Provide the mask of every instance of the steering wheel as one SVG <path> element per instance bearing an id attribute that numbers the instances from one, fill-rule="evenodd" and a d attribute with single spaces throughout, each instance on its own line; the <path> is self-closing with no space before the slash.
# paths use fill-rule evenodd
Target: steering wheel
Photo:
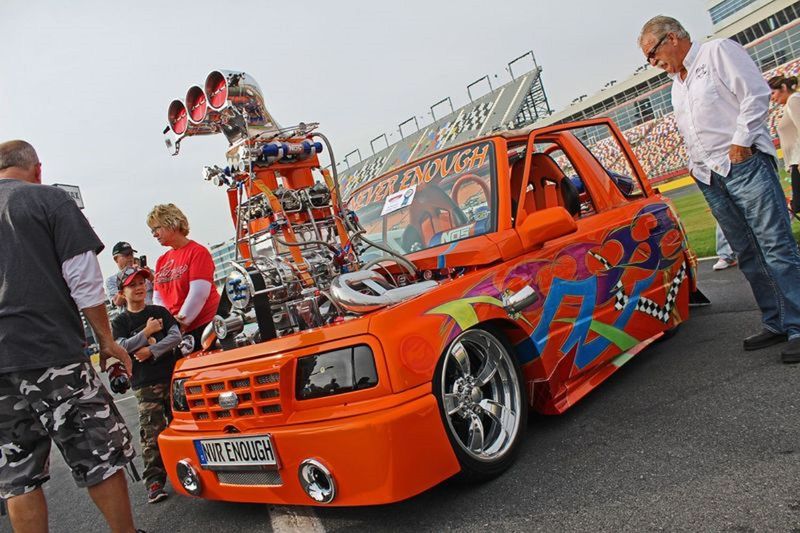
<path id="1" fill-rule="evenodd" d="M 460 190 L 465 184 L 474 183 L 478 185 L 482 190 L 488 203 L 490 200 L 490 192 L 488 184 L 475 174 L 463 174 L 454 184 L 451 191 L 451 198 L 457 202 Z"/>
<path id="2" fill-rule="evenodd" d="M 412 225 L 408 225 L 403 232 L 401 239 L 401 243 L 406 253 L 412 253 L 421 250 L 424 246 L 422 237 L 418 229 Z"/>
<path id="3" fill-rule="evenodd" d="M 465 214 L 452 199 L 452 198 L 436 185 L 429 184 L 416 193 L 414 200 L 409 209 L 410 224 L 414 226 L 422 237 L 421 241 L 425 246 L 432 235 L 431 231 L 426 232 L 422 230 L 423 223 L 427 219 L 434 220 L 438 218 L 438 213 L 443 211 L 449 214 L 451 227 L 457 227 L 467 224 L 468 220 Z"/>

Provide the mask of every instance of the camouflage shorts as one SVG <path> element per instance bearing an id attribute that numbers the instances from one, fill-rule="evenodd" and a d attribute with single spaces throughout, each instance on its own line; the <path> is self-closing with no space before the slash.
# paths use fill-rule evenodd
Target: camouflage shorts
<path id="1" fill-rule="evenodd" d="M 86 361 L 57 367 L 0 374 L 0 497 L 5 499 L 30 492 L 48 480 L 49 460 L 51 441 L 55 441 L 69 467 L 78 486 L 93 486 L 106 479 L 129 463 L 134 455 L 130 433 L 110 396 L 91 364 Z"/>
<path id="2" fill-rule="evenodd" d="M 158 436 L 167 426 L 171 418 L 170 401 L 170 383 L 144 386 L 134 392 L 138 402 L 138 408 L 140 431 L 141 453 L 144 465 L 142 478 L 147 488 L 154 482 L 162 484 L 166 483 L 167 476 L 160 453 L 157 440 Z"/>

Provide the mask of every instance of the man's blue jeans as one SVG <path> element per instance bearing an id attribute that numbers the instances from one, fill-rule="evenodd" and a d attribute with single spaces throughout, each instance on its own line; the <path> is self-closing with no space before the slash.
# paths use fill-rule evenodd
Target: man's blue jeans
<path id="1" fill-rule="evenodd" d="M 736 257 L 719 224 L 718 222 L 716 225 L 716 252 L 718 257 L 730 263 L 736 262 Z"/>
<path id="2" fill-rule="evenodd" d="M 753 156 L 741 163 L 732 165 L 729 174 L 725 177 L 712 172 L 710 185 L 697 182 L 724 234 L 738 258 L 740 269 L 749 282 L 757 303 L 762 313 L 763 328 L 775 333 L 785 333 L 791 338 L 800 338 L 800 252 L 793 236 L 785 196 L 779 181 L 775 160 L 767 154 L 755 152 Z"/>

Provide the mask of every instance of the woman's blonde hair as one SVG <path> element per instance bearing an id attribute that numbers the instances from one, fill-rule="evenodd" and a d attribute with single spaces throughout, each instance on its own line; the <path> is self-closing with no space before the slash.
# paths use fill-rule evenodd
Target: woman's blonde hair
<path id="1" fill-rule="evenodd" d="M 160 204 L 155 206 L 148 215 L 146 222 L 151 229 L 157 226 L 178 230 L 186 237 L 189 233 L 189 226 L 188 219 L 178 207 L 171 203 L 167 204 Z"/>

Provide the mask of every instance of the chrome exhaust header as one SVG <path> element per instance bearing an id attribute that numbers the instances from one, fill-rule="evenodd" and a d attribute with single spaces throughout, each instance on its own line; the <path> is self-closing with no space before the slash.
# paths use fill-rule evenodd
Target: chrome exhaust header
<path id="1" fill-rule="evenodd" d="M 222 125 L 222 130 L 230 144 L 264 133 L 277 133 L 281 128 L 277 122 L 268 111 L 263 94 L 257 82 L 245 72 L 222 70 L 214 70 L 207 77 L 204 86 L 208 104 L 213 116 L 217 114 Z"/>
<path id="2" fill-rule="evenodd" d="M 429 291 L 438 286 L 437 281 L 424 281 L 400 287 L 395 287 L 387 283 L 383 276 L 373 270 L 363 270 L 342 274 L 331 280 L 330 293 L 332 300 L 348 311 L 359 314 L 363 314 L 404 301 Z"/>
<path id="3" fill-rule="evenodd" d="M 173 156 L 179 152 L 181 142 L 185 137 L 223 133 L 231 145 L 264 133 L 278 133 L 281 128 L 266 108 L 264 97 L 256 81 L 246 73 L 239 71 L 214 70 L 206 78 L 204 88 L 197 85 L 190 87 L 184 100 L 175 99 L 170 103 L 167 114 L 168 126 L 164 131 L 166 144 Z"/>

